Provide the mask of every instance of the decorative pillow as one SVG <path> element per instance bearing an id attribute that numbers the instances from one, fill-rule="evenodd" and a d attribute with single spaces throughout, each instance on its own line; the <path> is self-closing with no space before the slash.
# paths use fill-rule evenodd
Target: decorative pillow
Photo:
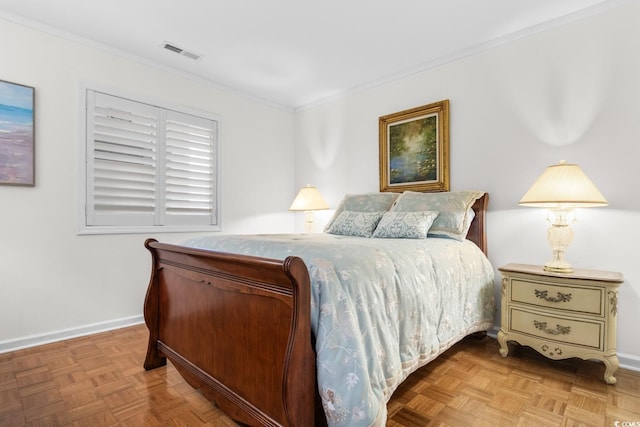
<path id="1" fill-rule="evenodd" d="M 427 232 L 431 226 L 434 220 L 438 216 L 438 212 L 427 211 L 421 212 L 385 212 L 377 226 L 372 236 L 375 238 L 402 238 L 423 239 L 427 238 Z"/>
<path id="2" fill-rule="evenodd" d="M 356 212 L 343 210 L 326 232 L 330 234 L 364 237 L 370 237 L 375 229 L 378 223 L 385 212 Z"/>
<path id="3" fill-rule="evenodd" d="M 336 209 L 334 214 L 325 227 L 324 230 L 326 233 L 333 223 L 343 211 L 364 212 L 375 212 L 388 211 L 401 193 L 385 192 L 381 192 L 379 193 L 353 194 L 346 194 Z"/>
<path id="4" fill-rule="evenodd" d="M 481 197 L 484 193 L 475 191 L 468 191 L 433 193 L 420 193 L 407 191 L 402 194 L 391 209 L 391 211 L 409 212 L 424 211 L 436 211 L 439 213 L 428 232 L 429 236 L 443 236 L 453 238 L 461 241 L 465 239 L 473 217 L 474 213 L 471 208 L 476 200 Z"/>

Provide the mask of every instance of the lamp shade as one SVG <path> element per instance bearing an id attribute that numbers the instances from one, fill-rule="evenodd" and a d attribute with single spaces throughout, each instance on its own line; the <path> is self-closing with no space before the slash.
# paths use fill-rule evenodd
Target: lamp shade
<path id="1" fill-rule="evenodd" d="M 292 211 L 302 211 L 323 210 L 329 208 L 327 204 L 317 189 L 318 188 L 308 185 L 302 188 L 301 188 L 289 209 Z"/>
<path id="2" fill-rule="evenodd" d="M 519 201 L 519 205 L 524 206 L 551 208 L 555 208 L 561 205 L 566 208 L 606 206 L 608 202 L 578 165 L 562 161 L 557 164 L 548 167 Z"/>

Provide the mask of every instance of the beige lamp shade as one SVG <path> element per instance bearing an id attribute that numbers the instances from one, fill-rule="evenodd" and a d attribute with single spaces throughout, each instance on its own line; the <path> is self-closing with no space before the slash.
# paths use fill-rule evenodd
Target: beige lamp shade
<path id="1" fill-rule="evenodd" d="M 289 209 L 292 211 L 308 211 L 329 209 L 327 204 L 317 189 L 318 188 L 308 185 L 302 188 L 301 188 Z"/>
<path id="2" fill-rule="evenodd" d="M 562 161 L 557 164 L 548 167 L 519 201 L 519 205 L 524 206 L 551 208 L 562 206 L 569 208 L 606 206 L 608 202 L 578 165 Z"/>

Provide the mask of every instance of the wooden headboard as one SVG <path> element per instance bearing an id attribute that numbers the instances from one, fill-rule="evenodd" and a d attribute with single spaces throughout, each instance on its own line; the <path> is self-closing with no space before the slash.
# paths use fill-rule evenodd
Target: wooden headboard
<path id="1" fill-rule="evenodd" d="M 475 212 L 475 216 L 472 222 L 469 230 L 467 234 L 467 239 L 473 241 L 487 256 L 487 242 L 485 224 L 485 216 L 489 197 L 488 193 L 485 193 L 481 198 L 477 199 L 472 208 Z"/>

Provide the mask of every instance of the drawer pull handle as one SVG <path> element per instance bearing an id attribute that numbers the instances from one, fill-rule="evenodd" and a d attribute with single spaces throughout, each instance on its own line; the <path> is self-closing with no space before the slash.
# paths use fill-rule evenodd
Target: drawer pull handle
<path id="1" fill-rule="evenodd" d="M 556 330 L 547 328 L 547 322 L 540 322 L 534 319 L 534 326 L 538 329 L 552 335 L 566 335 L 570 334 L 570 326 L 566 326 L 556 325 Z"/>
<path id="2" fill-rule="evenodd" d="M 536 289 L 535 292 L 535 296 L 546 301 L 551 302 L 567 302 L 571 300 L 572 296 L 570 293 L 566 294 L 559 292 L 557 292 L 557 297 L 549 297 L 548 295 L 548 291 L 541 291 Z"/>

